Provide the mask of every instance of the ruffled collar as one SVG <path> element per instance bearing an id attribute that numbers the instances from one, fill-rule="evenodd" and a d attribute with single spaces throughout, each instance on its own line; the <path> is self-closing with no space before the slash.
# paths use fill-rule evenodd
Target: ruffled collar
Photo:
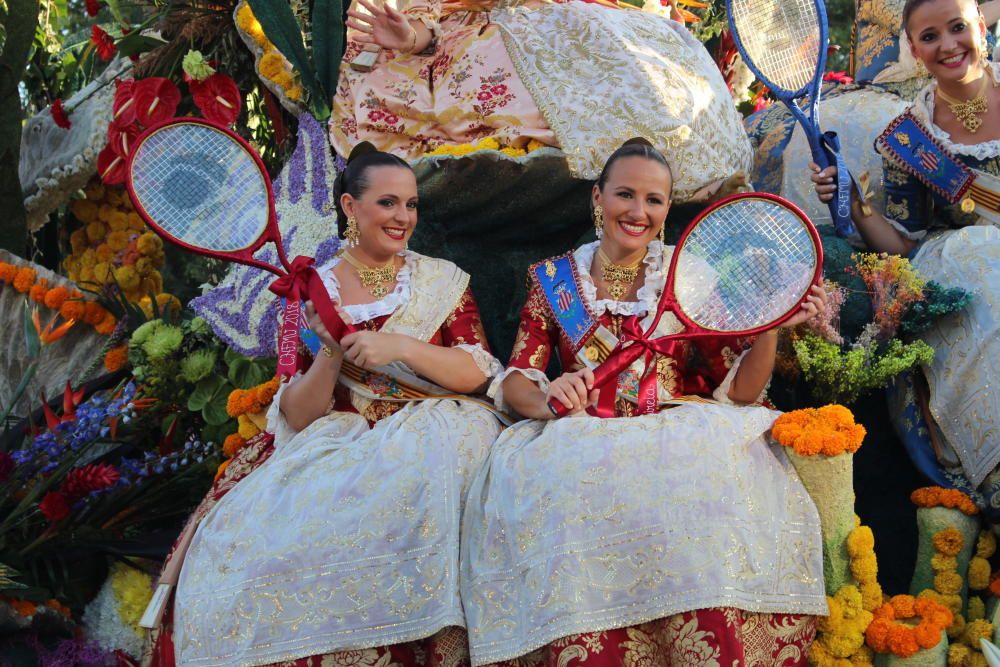
<path id="1" fill-rule="evenodd" d="M 939 141 L 946 150 L 954 154 L 970 156 L 980 160 L 985 160 L 1000 155 L 1000 139 L 973 144 L 963 144 L 952 141 L 950 134 L 933 123 L 935 98 L 934 93 L 937 87 L 936 81 L 933 81 L 919 91 L 911 108 L 913 115 L 925 125 L 933 136 Z M 1000 63 L 991 63 L 992 74 L 994 81 L 1000 81 Z"/>
<path id="2" fill-rule="evenodd" d="M 665 283 L 665 266 L 667 254 L 662 243 L 655 239 L 647 247 L 647 253 L 644 259 L 644 283 L 636 293 L 637 301 L 616 301 L 612 299 L 597 299 L 597 287 L 590 275 L 590 271 L 599 245 L 599 241 L 592 242 L 579 247 L 574 253 L 574 258 L 577 265 L 583 297 L 593 313 L 598 314 L 606 311 L 613 315 L 632 316 L 640 316 L 655 311 Z"/>
<path id="3" fill-rule="evenodd" d="M 396 274 L 396 284 L 394 290 L 384 297 L 374 302 L 341 306 L 354 323 L 369 321 L 376 318 L 392 314 L 400 307 L 409 302 L 411 292 L 410 285 L 412 270 L 417 255 L 409 250 L 405 250 L 398 254 L 404 258 L 404 263 Z M 340 303 L 339 293 L 340 289 L 339 282 L 333 271 L 334 267 L 342 261 L 339 253 L 321 266 L 317 270 L 333 301 Z"/>

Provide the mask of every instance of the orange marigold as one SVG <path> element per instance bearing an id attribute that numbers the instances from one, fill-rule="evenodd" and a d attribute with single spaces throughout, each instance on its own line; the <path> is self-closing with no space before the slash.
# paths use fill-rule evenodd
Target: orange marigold
<path id="1" fill-rule="evenodd" d="M 242 414 L 240 407 L 243 397 L 246 392 L 245 390 L 235 389 L 228 395 L 226 408 L 228 416 L 235 418 Z"/>
<path id="2" fill-rule="evenodd" d="M 240 451 L 247 441 L 237 433 L 233 433 L 225 438 L 223 445 L 223 453 L 228 457 L 233 457 Z"/>
<path id="3" fill-rule="evenodd" d="M 37 275 L 35 270 L 29 267 L 21 267 L 16 272 L 12 281 L 12 285 L 17 292 L 25 293 L 29 291 L 34 284 Z"/>
<path id="4" fill-rule="evenodd" d="M 29 298 L 33 301 L 39 304 L 44 304 L 46 294 L 48 290 L 47 286 L 48 280 L 43 278 L 32 286 L 29 291 Z"/>
<path id="5" fill-rule="evenodd" d="M 775 422 L 772 428 L 772 435 L 776 441 L 803 456 L 811 456 L 822 453 L 827 456 L 835 456 L 845 452 L 853 453 L 859 448 L 865 435 L 865 428 L 855 423 L 852 414 L 847 408 L 837 405 L 829 405 L 818 409 L 807 408 L 783 414 Z"/>
<path id="6" fill-rule="evenodd" d="M 104 366 L 108 372 L 114 372 L 119 370 L 125 366 L 128 362 L 128 345 L 121 345 L 108 351 L 104 359 Z"/>
<path id="7" fill-rule="evenodd" d="M 87 301 L 85 304 L 85 308 L 83 316 L 83 320 L 88 324 L 95 326 L 100 323 L 104 319 L 107 312 L 102 306 L 95 301 Z"/>
<path id="8" fill-rule="evenodd" d="M 909 618 L 915 615 L 915 599 L 909 595 L 897 595 L 891 598 L 889 602 L 893 609 L 894 614 L 896 618 Z"/>
<path id="9" fill-rule="evenodd" d="M 952 614 L 948 609 L 930 597 L 920 597 L 916 599 L 906 594 L 894 597 L 873 612 L 874 619 L 865 632 L 867 645 L 879 653 L 892 653 L 901 657 L 910 657 L 922 648 L 931 648 L 939 642 L 943 630 L 952 624 Z M 920 622 L 914 627 L 896 620 L 918 618 Z"/>
<path id="10" fill-rule="evenodd" d="M 964 544 L 964 540 L 960 532 L 954 528 L 948 528 L 938 532 L 933 536 L 932 541 L 935 550 L 948 556 L 956 556 L 961 550 Z"/>
<path id="11" fill-rule="evenodd" d="M 96 332 L 102 335 L 110 335 L 115 329 L 117 325 L 117 320 L 111 312 L 104 311 L 105 314 L 102 320 L 94 326 Z"/>
<path id="12" fill-rule="evenodd" d="M 12 283 L 18 268 L 17 266 L 7 263 L 0 262 L 0 282 L 8 283 Z"/>
<path id="13" fill-rule="evenodd" d="M 12 608 L 21 616 L 27 618 L 34 616 L 37 610 L 37 605 L 32 602 L 24 600 L 14 599 L 9 602 Z"/>
<path id="14" fill-rule="evenodd" d="M 51 289 L 45 294 L 44 305 L 49 308 L 55 310 L 59 310 L 63 304 L 67 299 L 69 295 L 69 291 L 66 287 L 58 286 Z"/>
<path id="15" fill-rule="evenodd" d="M 979 509 L 969 496 L 956 489 L 947 489 L 936 486 L 917 488 L 911 494 L 911 501 L 919 507 L 944 507 L 957 509 L 970 516 L 978 513 Z"/>
<path id="16" fill-rule="evenodd" d="M 67 320 L 82 320 L 85 312 L 86 302 L 78 299 L 67 299 L 60 307 L 59 312 L 62 317 Z"/>
<path id="17" fill-rule="evenodd" d="M 232 458 L 224 460 L 217 469 L 214 479 L 216 481 L 221 478 L 232 461 Z"/>

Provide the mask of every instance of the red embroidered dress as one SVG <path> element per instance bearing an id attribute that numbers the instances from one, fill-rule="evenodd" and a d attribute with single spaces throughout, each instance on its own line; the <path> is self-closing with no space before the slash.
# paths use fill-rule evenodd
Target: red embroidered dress
<path id="1" fill-rule="evenodd" d="M 741 340 L 723 339 L 678 345 L 674 355 L 654 359 L 660 402 L 692 393 L 712 401 L 687 402 L 651 415 L 633 416 L 636 406 L 620 396 L 615 403 L 618 420 L 585 416 L 518 423 L 501 434 L 471 486 L 463 522 L 462 591 L 473 663 L 562 664 L 572 658 L 592 665 L 784 665 L 803 664 L 814 627 L 808 615 L 827 614 L 822 575 L 822 549 L 817 511 L 780 448 L 772 449 L 764 436 L 778 413 L 759 405 L 735 406 L 726 394 L 741 359 Z M 655 241 L 649 246 L 637 302 L 600 301 L 589 273 L 597 243 L 581 247 L 573 254 L 578 268 L 578 295 L 605 326 L 616 332 L 630 316 L 647 325 L 664 284 L 670 249 Z M 522 373 L 546 388 L 544 370 L 555 347 L 565 369 L 579 367 L 538 287 L 531 288 L 507 373 Z M 620 378 L 618 389 L 627 395 L 643 369 L 641 361 Z M 658 330 L 661 335 L 681 329 L 676 319 L 665 315 Z M 499 378 L 493 392 L 503 402 Z"/>
<path id="2" fill-rule="evenodd" d="M 501 427 L 491 412 L 470 402 L 448 400 L 390 403 L 338 389 L 330 412 L 299 433 L 290 428 L 278 409 L 280 394 L 268 414 L 268 429 L 275 442 L 258 441 L 231 464 L 194 516 L 200 521 L 181 570 L 173 612 L 173 631 L 160 632 L 159 664 L 212 665 L 223 664 L 374 665 L 397 660 L 406 664 L 454 664 L 468 659 L 458 587 L 458 526 L 467 481 L 481 463 Z M 410 335 L 417 339 L 467 350 L 488 378 L 500 365 L 489 355 L 476 306 L 467 287 L 468 277 L 452 264 L 407 252 L 396 290 L 378 303 L 344 307 L 352 318 L 369 329 Z M 335 300 L 338 286 L 328 283 Z"/>

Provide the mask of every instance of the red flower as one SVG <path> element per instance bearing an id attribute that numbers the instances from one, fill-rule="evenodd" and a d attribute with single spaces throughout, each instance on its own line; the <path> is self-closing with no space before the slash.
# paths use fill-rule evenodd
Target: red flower
<path id="1" fill-rule="evenodd" d="M 385 123 L 389 125 L 393 125 L 399 122 L 399 117 L 391 113 L 387 113 L 384 118 Z"/>
<path id="2" fill-rule="evenodd" d="M 507 86 L 503 84 L 492 86 L 490 90 L 493 94 L 498 96 L 503 95 L 507 93 Z"/>
<path id="3" fill-rule="evenodd" d="M 125 183 L 126 177 L 126 162 L 125 157 L 119 154 L 113 144 L 109 143 L 99 154 L 97 160 L 97 167 L 98 175 L 105 184 L 110 185 L 120 185 Z"/>
<path id="4" fill-rule="evenodd" d="M 68 516 L 70 512 L 70 506 L 67 498 L 63 493 L 56 491 L 49 491 L 43 498 L 39 506 L 40 512 L 51 522 L 60 521 Z"/>
<path id="5" fill-rule="evenodd" d="M 166 77 L 149 77 L 134 82 L 133 93 L 136 118 L 143 126 L 148 127 L 158 122 L 167 120 L 173 117 L 181 100 L 181 93 L 175 84 Z"/>
<path id="6" fill-rule="evenodd" d="M 135 83 L 131 78 L 126 80 L 120 80 L 116 82 L 116 90 L 113 105 L 113 116 L 111 121 L 111 125 L 116 128 L 123 128 L 133 124 L 136 119 L 136 108 L 135 101 L 133 96 Z"/>
<path id="7" fill-rule="evenodd" d="M 849 84 L 853 83 L 853 78 L 848 75 L 843 71 L 838 72 L 826 72 L 823 77 L 823 81 L 831 81 L 845 84 Z"/>
<path id="8" fill-rule="evenodd" d="M 50 108 L 50 112 L 54 122 L 59 128 L 68 129 L 71 127 L 71 122 L 64 107 L 61 99 L 57 98 L 52 104 Z"/>
<path id="9" fill-rule="evenodd" d="M 100 9 L 100 5 L 98 0 L 86 0 L 86 11 L 89 17 L 95 17 L 98 13 Z"/>
<path id="10" fill-rule="evenodd" d="M 189 84 L 193 100 L 205 119 L 227 126 L 233 124 L 240 113 L 241 103 L 241 95 L 238 87 L 232 78 L 219 72 L 211 75 L 202 81 L 191 80 Z"/>
<path id="11" fill-rule="evenodd" d="M 100 491 L 113 485 L 120 479 L 120 473 L 115 467 L 109 464 L 91 464 L 73 470 L 68 473 L 60 490 L 66 497 L 76 499 L 94 491 Z"/>
<path id="12" fill-rule="evenodd" d="M 95 24 L 92 28 L 90 41 L 94 44 L 99 58 L 104 61 L 109 61 L 114 55 L 117 49 L 113 38 L 104 30 Z"/>
<path id="13" fill-rule="evenodd" d="M 373 122 L 377 122 L 383 119 L 385 115 L 385 112 L 378 110 L 373 110 L 368 113 L 368 119 Z"/>
<path id="14" fill-rule="evenodd" d="M 108 141 L 109 145 L 113 145 L 116 154 L 123 158 L 127 157 L 133 144 L 140 134 L 140 130 L 134 125 L 123 128 L 117 128 L 112 125 L 108 131 Z"/>
<path id="15" fill-rule="evenodd" d="M 478 100 L 483 101 L 489 101 L 492 97 L 491 93 L 487 91 L 482 91 L 477 94 Z"/>

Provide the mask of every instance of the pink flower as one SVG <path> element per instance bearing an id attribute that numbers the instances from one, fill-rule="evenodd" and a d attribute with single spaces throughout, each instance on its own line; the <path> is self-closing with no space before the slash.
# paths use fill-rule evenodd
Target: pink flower
<path id="1" fill-rule="evenodd" d="M 386 113 L 384 118 L 385 124 L 393 125 L 399 122 L 399 118 L 395 115 L 390 113 Z"/>
<path id="2" fill-rule="evenodd" d="M 373 122 L 377 122 L 381 120 L 386 116 L 385 112 L 378 110 L 373 110 L 368 113 L 368 119 Z"/>
<path id="3" fill-rule="evenodd" d="M 493 94 L 498 96 L 503 95 L 507 93 L 507 86 L 503 84 L 499 84 L 494 86 L 490 89 Z"/>
<path id="4" fill-rule="evenodd" d="M 477 94 L 477 99 L 484 102 L 492 99 L 492 94 L 487 91 L 482 91 Z"/>
<path id="5" fill-rule="evenodd" d="M 50 112 L 54 122 L 59 128 L 68 129 L 72 126 L 68 116 L 61 99 L 57 98 L 51 105 Z"/>

